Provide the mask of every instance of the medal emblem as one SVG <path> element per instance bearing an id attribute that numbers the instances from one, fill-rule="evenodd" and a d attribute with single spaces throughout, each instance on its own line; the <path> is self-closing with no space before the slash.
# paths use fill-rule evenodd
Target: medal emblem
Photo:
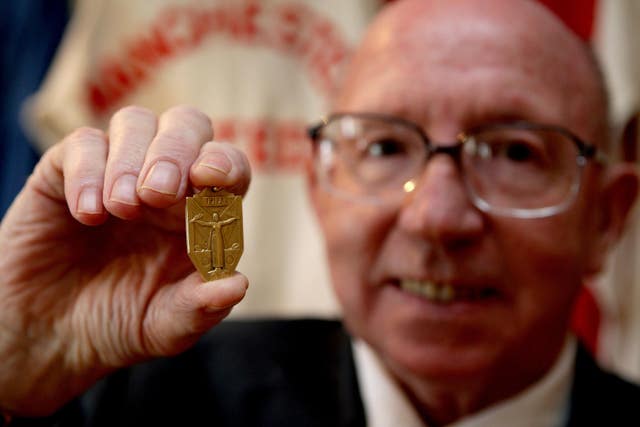
<path id="1" fill-rule="evenodd" d="M 193 263 L 205 281 L 213 280 L 229 276 L 234 272 L 243 251 L 242 197 L 216 188 L 208 188 L 191 197 L 187 197 L 186 206 L 186 227 L 187 249 L 188 254 Z"/>

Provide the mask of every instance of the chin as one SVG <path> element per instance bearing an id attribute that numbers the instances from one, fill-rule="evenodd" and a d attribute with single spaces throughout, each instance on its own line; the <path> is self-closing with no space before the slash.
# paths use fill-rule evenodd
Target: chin
<path id="1" fill-rule="evenodd" d="M 479 343 L 475 342 L 448 344 L 438 343 L 428 343 L 404 342 L 396 337 L 391 337 L 382 348 L 375 348 L 390 370 L 396 373 L 426 380 L 438 382 L 446 382 L 471 381 L 482 378 L 499 366 L 500 355 L 496 348 L 489 343 Z"/>
<path id="2" fill-rule="evenodd" d="M 359 337 L 367 342 L 393 371 L 401 370 L 405 373 L 420 377 L 437 379 L 470 378 L 480 375 L 493 367 L 508 343 L 508 336 L 499 334 L 498 320 L 504 320 L 504 316 L 498 316 L 490 310 L 484 310 L 480 316 L 475 309 L 471 315 L 465 309 L 463 314 L 452 314 L 438 307 L 435 313 L 421 306 L 419 310 L 406 305 L 399 307 L 385 305 L 372 310 L 372 307 L 352 306 L 345 310 L 345 322 L 352 335 Z"/>

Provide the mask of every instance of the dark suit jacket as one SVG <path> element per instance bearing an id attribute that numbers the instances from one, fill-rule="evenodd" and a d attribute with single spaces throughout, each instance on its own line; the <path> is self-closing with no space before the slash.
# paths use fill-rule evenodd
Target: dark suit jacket
<path id="1" fill-rule="evenodd" d="M 365 426 L 366 422 L 358 385 L 349 337 L 340 322 L 316 320 L 273 321 L 227 321 L 210 332 L 192 349 L 174 358 L 156 360 L 117 372 L 99 383 L 83 397 L 72 403 L 50 419 L 35 421 L 18 420 L 15 425 L 106 426 L 199 426 L 345 426 Z M 569 426 L 640 426 L 640 388 L 599 369 L 585 350 L 580 349 L 577 356 L 576 374 L 572 392 Z"/>

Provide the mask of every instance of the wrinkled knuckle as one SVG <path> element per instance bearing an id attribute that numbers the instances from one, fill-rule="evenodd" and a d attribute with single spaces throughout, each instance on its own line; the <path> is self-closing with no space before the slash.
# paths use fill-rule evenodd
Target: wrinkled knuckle
<path id="1" fill-rule="evenodd" d="M 127 117 L 130 116 L 150 118 L 154 118 L 155 114 L 149 109 L 141 106 L 135 105 L 130 105 L 122 108 L 117 111 L 113 116 L 113 118 Z"/>
<path id="2" fill-rule="evenodd" d="M 210 141 L 203 145 L 201 151 L 203 154 L 218 153 L 222 153 L 228 156 L 231 160 L 237 161 L 239 156 L 241 156 L 242 151 L 232 144 L 228 142 Z"/>
<path id="3" fill-rule="evenodd" d="M 194 107 L 189 105 L 181 104 L 182 105 L 177 105 L 170 108 L 164 113 L 167 115 L 181 116 L 188 117 L 193 117 L 199 120 L 204 120 L 209 121 L 208 116 L 198 109 Z"/>
<path id="4" fill-rule="evenodd" d="M 174 129 L 170 131 L 159 133 L 154 140 L 154 144 L 162 147 L 162 149 L 154 152 L 155 156 L 148 157 L 148 161 L 160 159 L 170 160 L 181 165 L 189 158 L 194 157 L 191 153 L 191 144 L 188 143 L 189 138 L 188 131 Z"/>
<path id="5" fill-rule="evenodd" d="M 74 144 L 97 143 L 101 143 L 106 142 L 106 135 L 102 130 L 95 128 L 85 126 L 76 129 L 72 132 L 69 135 L 65 140 L 67 144 L 76 145 Z"/>
<path id="6" fill-rule="evenodd" d="M 206 154 L 218 152 L 224 152 L 224 147 L 223 143 L 218 142 L 214 141 L 210 141 L 203 144 L 203 145 L 200 150 L 201 154 Z"/>
<path id="7" fill-rule="evenodd" d="M 191 106 L 185 105 L 178 105 L 167 110 L 162 116 L 162 120 L 175 121 L 178 123 L 184 124 L 184 128 L 194 133 L 201 142 L 212 139 L 213 134 L 211 120 L 205 113 Z"/>
<path id="8" fill-rule="evenodd" d="M 133 105 L 129 105 L 118 110 L 112 117 L 112 121 L 116 121 L 129 118 L 130 117 L 147 119 L 151 119 L 155 118 L 155 114 L 151 110 L 141 106 Z"/>
<path id="9" fill-rule="evenodd" d="M 64 153 L 65 147 L 63 142 L 53 145 L 44 152 L 40 160 L 36 166 L 40 166 L 53 158 L 59 157 L 60 155 Z"/>

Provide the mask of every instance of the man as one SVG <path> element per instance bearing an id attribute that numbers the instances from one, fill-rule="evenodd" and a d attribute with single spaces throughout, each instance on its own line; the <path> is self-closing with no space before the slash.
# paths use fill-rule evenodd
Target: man
<path id="1" fill-rule="evenodd" d="M 335 322 L 273 322 L 222 325 L 182 355 L 117 371 L 142 360 L 182 352 L 224 317 L 244 295 L 248 283 L 242 275 L 203 284 L 189 264 L 183 246 L 183 200 L 192 187 L 220 186 L 242 195 L 251 175 L 245 157 L 231 146 L 213 143 L 207 117 L 185 107 L 174 108 L 157 119 L 142 108 L 126 108 L 114 116 L 107 136 L 96 130 L 80 129 L 47 153 L 2 224 L 0 243 L 2 249 L 0 406 L 8 415 L 44 415 L 60 410 L 49 422 L 121 425 L 199 422 L 200 416 L 217 425 L 364 425 L 365 419 L 372 425 L 533 425 L 638 424 L 633 402 L 640 397 L 638 388 L 600 371 L 568 335 L 568 319 L 583 279 L 599 271 L 636 197 L 638 181 L 632 166 L 607 162 L 606 98 L 600 75 L 586 49 L 556 19 L 533 2 L 505 0 L 473 1 L 404 0 L 391 5 L 374 23 L 353 62 L 331 117 L 311 131 L 315 145 L 314 173 L 310 173 L 311 194 L 326 241 L 336 294 L 343 308 L 345 326 L 356 339 L 352 355 L 350 339 Z M 80 399 L 61 407 L 107 374 L 113 374 Z"/>

